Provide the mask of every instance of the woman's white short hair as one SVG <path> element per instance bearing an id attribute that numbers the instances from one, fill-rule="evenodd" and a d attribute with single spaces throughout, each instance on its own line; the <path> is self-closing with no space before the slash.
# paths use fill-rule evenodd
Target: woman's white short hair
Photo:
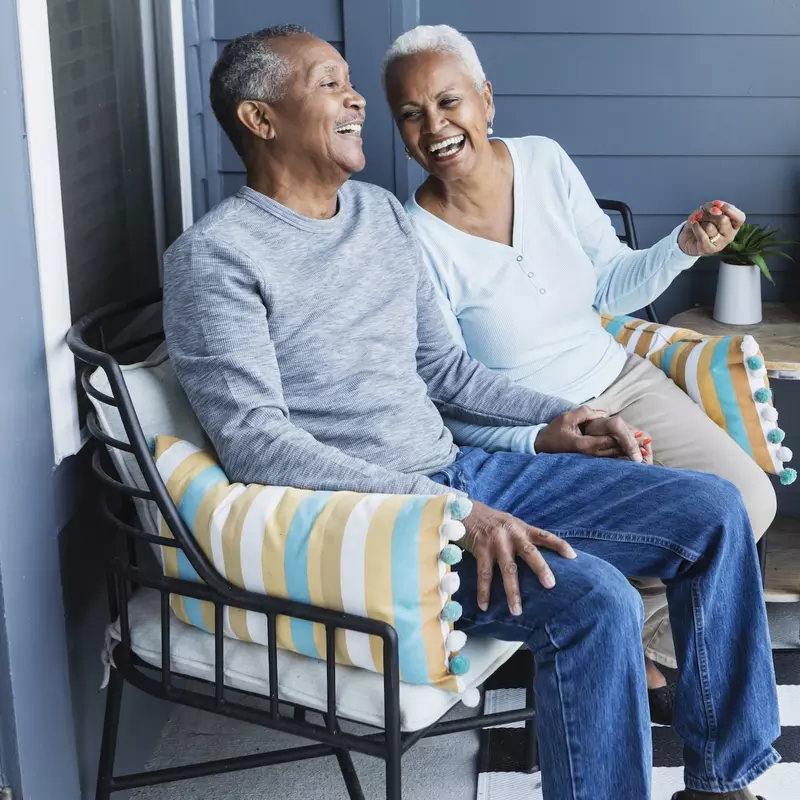
<path id="1" fill-rule="evenodd" d="M 425 52 L 439 52 L 453 54 L 460 58 L 471 78 L 476 90 L 482 91 L 486 78 L 483 69 L 473 44 L 465 35 L 449 25 L 420 25 L 398 37 L 390 47 L 382 62 L 382 77 L 384 88 L 386 87 L 386 76 L 392 63 L 409 55 Z"/>

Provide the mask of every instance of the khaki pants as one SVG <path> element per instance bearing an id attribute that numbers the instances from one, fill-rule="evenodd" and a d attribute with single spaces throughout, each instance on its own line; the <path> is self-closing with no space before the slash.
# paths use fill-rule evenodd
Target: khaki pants
<path id="1" fill-rule="evenodd" d="M 592 407 L 604 410 L 610 415 L 620 414 L 628 423 L 646 431 L 653 439 L 654 461 L 666 467 L 689 469 L 718 475 L 732 482 L 741 492 L 757 540 L 765 533 L 776 513 L 776 496 L 770 480 L 757 464 L 678 387 L 658 368 L 639 356 L 630 355 L 620 376 L 605 392 L 591 402 Z M 673 668 L 677 666 L 667 608 L 665 587 L 659 579 L 631 578 L 633 584 L 641 594 L 645 609 L 643 640 L 646 655 L 654 661 Z"/>

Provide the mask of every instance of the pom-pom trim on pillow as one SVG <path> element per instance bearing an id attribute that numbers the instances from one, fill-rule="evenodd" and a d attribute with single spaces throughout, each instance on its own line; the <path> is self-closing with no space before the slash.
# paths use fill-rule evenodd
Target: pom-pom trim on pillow
<path id="1" fill-rule="evenodd" d="M 388 622 L 399 632 L 401 681 L 432 685 L 461 694 L 468 683 L 469 660 L 462 651 L 467 637 L 451 625 L 461 617 L 462 607 L 452 596 L 460 587 L 460 577 L 449 568 L 461 558 L 461 549 L 449 541 L 461 539 L 466 531 L 461 520 L 471 512 L 470 500 L 454 496 L 381 495 L 309 490 L 230 483 L 212 455 L 185 441 L 160 435 L 155 442 L 156 466 L 181 515 L 214 568 L 231 583 L 249 591 L 274 595 Z M 279 616 L 277 628 L 278 646 L 314 658 L 325 658 L 325 626 Z M 336 634 L 336 662 L 382 672 L 382 646 L 377 638 L 341 629 Z M 261 614 L 227 607 L 224 618 L 226 636 L 265 645 L 267 620 Z M 172 594 L 170 602 L 179 619 L 213 634 L 216 617 L 212 603 Z M 201 582 L 181 549 L 162 546 L 162 563 L 166 576 Z M 158 526 L 163 537 L 173 537 L 162 517 Z"/>
<path id="2" fill-rule="evenodd" d="M 703 409 L 708 416 L 728 433 L 766 472 L 778 475 L 782 481 L 792 482 L 796 477 L 793 471 L 784 467 L 792 450 L 780 447 L 785 435 L 777 426 L 778 413 L 773 404 L 773 395 L 768 385 L 765 363 L 757 342 L 751 335 L 719 337 L 704 336 L 693 331 L 646 321 L 627 316 L 601 316 L 604 327 L 627 351 L 647 359 L 660 368 Z M 741 362 L 737 357 L 737 352 L 741 352 Z"/>

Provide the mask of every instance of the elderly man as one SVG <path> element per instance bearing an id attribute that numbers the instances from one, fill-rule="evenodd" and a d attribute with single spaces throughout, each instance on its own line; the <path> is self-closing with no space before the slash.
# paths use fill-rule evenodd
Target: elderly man
<path id="1" fill-rule="evenodd" d="M 441 317 L 402 208 L 388 191 L 347 179 L 365 166 L 360 137 L 366 104 L 351 84 L 347 65 L 335 49 L 293 25 L 244 36 L 227 45 L 210 78 L 213 111 L 247 166 L 247 185 L 200 220 L 171 247 L 165 262 L 165 324 L 169 348 L 179 379 L 232 480 L 383 493 L 465 492 L 475 503 L 465 524 L 468 555 L 459 567 L 464 628 L 470 633 L 523 642 L 535 653 L 543 786 L 546 798 L 641 800 L 650 796 L 651 746 L 641 639 L 642 603 L 623 575 L 658 577 L 667 584 L 680 670 L 674 726 L 686 744 L 686 797 L 752 798 L 745 786 L 779 759 L 771 744 L 779 732 L 771 652 L 753 537 L 740 496 L 731 485 L 715 477 L 645 465 L 634 435 L 621 420 L 521 388 L 472 360 L 454 343 Z M 536 439 L 537 456 L 456 449 L 439 413 L 480 424 L 526 426 L 549 423 Z"/>

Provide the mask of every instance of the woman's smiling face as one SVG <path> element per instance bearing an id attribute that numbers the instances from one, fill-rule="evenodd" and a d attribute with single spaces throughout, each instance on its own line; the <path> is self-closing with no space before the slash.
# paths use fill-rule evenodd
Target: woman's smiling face
<path id="1" fill-rule="evenodd" d="M 386 78 L 387 97 L 395 120 L 408 151 L 428 172 L 444 181 L 462 178 L 471 172 L 481 154 L 488 151 L 487 127 L 494 114 L 491 85 L 485 81 L 482 91 L 478 91 L 460 56 L 445 52 L 422 52 L 402 57 L 390 65 Z"/>

